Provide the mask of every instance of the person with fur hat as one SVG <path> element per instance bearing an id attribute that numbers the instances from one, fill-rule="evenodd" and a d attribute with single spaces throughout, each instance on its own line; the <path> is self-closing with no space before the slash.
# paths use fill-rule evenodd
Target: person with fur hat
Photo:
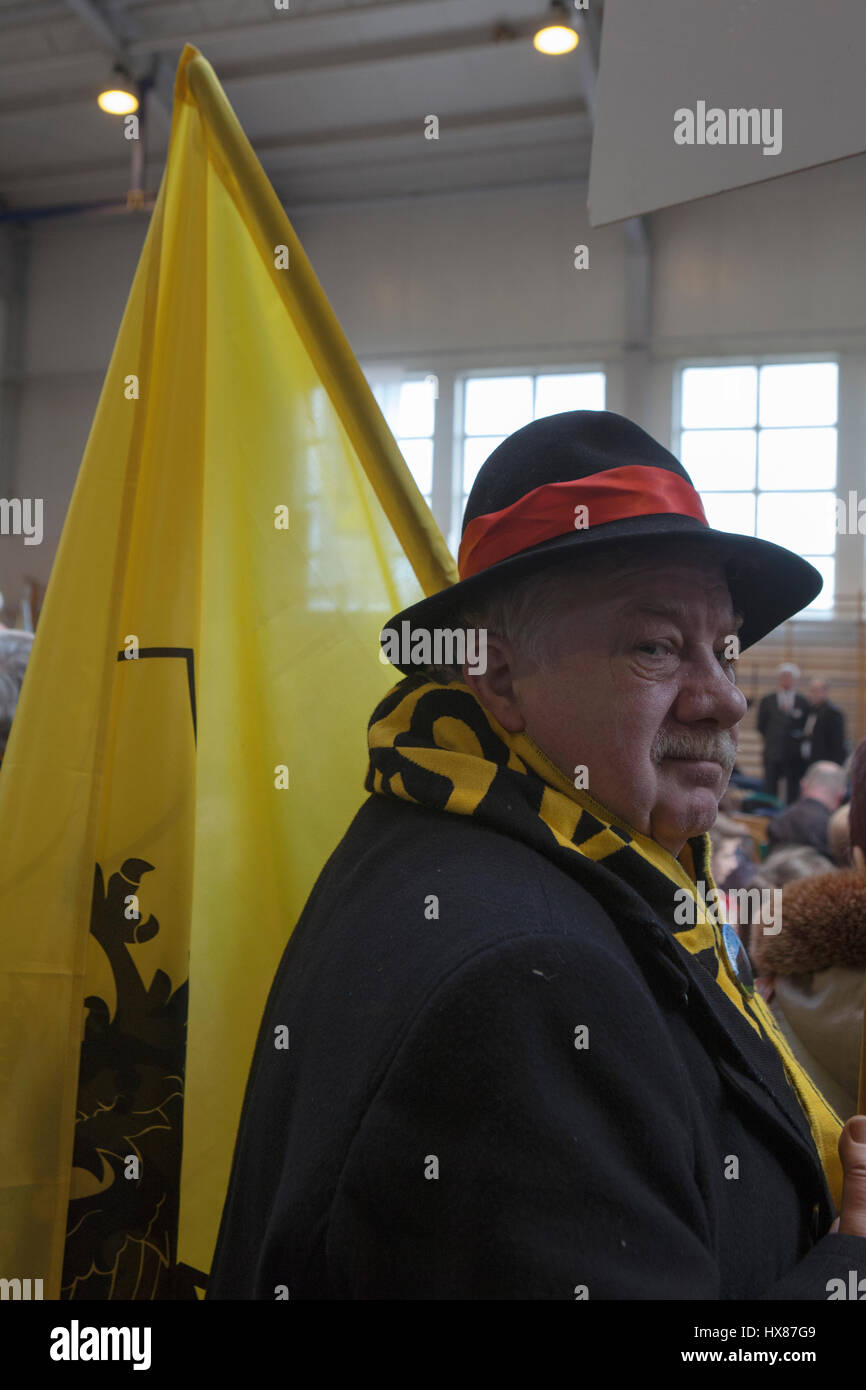
<path id="1" fill-rule="evenodd" d="M 758 538 L 713 531 L 682 464 L 635 424 L 611 412 L 569 411 L 533 422 L 502 441 L 479 472 L 465 508 L 457 584 L 398 613 L 382 632 L 382 648 L 403 675 L 371 715 L 366 800 L 321 874 L 287 946 L 268 1000 L 251 1071 L 207 1294 L 208 1299 L 820 1299 L 866 1257 L 866 1116 L 843 1125 L 794 1056 L 755 987 L 745 948 L 718 914 L 708 835 L 733 766 L 745 700 L 735 681 L 736 656 L 816 597 L 822 578 L 803 558 Z M 274 1047 L 275 1031 L 288 1028 L 291 1048 Z"/>
<path id="2" fill-rule="evenodd" d="M 853 868 L 832 870 L 785 885 L 782 894 L 781 930 L 776 936 L 755 932 L 750 946 L 753 963 L 762 976 L 773 978 L 772 1007 L 796 1055 L 844 1120 L 856 1112 L 866 976 L 866 741 L 861 742 L 853 756 L 850 773 L 849 833 Z"/>

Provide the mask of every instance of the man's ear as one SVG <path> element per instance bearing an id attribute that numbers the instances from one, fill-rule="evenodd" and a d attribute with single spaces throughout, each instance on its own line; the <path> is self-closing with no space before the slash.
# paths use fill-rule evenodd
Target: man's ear
<path id="1" fill-rule="evenodd" d="M 858 871 L 863 872 L 866 867 L 866 857 L 860 846 L 854 845 L 851 852 L 854 866 Z"/>
<path id="2" fill-rule="evenodd" d="M 463 667 L 463 680 L 472 690 L 481 704 L 495 717 L 499 724 L 509 732 L 520 733 L 526 726 L 514 685 L 515 654 L 511 643 L 503 637 L 487 632 L 486 641 L 486 667 L 485 672 L 471 671 L 467 662 Z"/>

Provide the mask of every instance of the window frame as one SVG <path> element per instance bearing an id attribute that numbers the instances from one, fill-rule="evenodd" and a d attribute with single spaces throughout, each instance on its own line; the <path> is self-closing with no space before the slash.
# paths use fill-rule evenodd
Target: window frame
<path id="1" fill-rule="evenodd" d="M 692 432 L 682 426 L 683 373 L 689 368 L 719 368 L 743 366 L 761 368 L 765 366 L 833 363 L 837 370 L 836 417 L 832 427 L 836 432 L 836 480 L 833 492 L 836 499 L 840 498 L 840 466 L 839 453 L 843 368 L 840 351 L 836 349 L 809 351 L 717 354 L 693 356 L 678 356 L 673 363 L 673 376 L 671 428 L 671 451 L 678 460 L 682 457 L 683 434 Z M 761 426 L 759 421 L 760 411 L 760 385 L 759 383 L 755 427 L 735 426 L 730 428 L 753 428 L 756 439 L 755 451 L 756 461 L 755 485 L 752 490 L 755 498 L 755 523 L 757 529 L 758 499 L 762 494 L 788 495 L 795 493 L 810 495 L 807 489 L 763 489 L 758 486 L 759 468 L 759 443 L 762 430 L 779 428 L 806 429 L 812 426 Z M 839 594 L 839 537 L 837 532 L 831 557 L 834 563 L 833 601 L 826 610 L 809 612 L 807 608 L 792 616 L 789 621 L 808 622 L 826 622 L 836 619 Z M 830 489 L 815 489 L 811 495 L 828 491 Z"/>
<path id="2" fill-rule="evenodd" d="M 537 378 L 541 376 L 602 375 L 604 382 L 605 409 L 609 409 L 608 400 L 610 389 L 610 363 L 594 360 L 590 362 L 582 361 L 563 365 L 560 361 L 545 363 L 489 366 L 482 368 L 467 367 L 456 370 L 454 377 L 454 401 L 453 414 L 450 525 L 445 537 L 455 556 L 459 545 L 464 503 L 463 483 L 465 442 L 469 438 L 484 437 L 465 433 L 465 406 L 466 387 L 469 381 L 502 377 L 527 376 L 533 379 L 533 411 L 535 407 Z"/>

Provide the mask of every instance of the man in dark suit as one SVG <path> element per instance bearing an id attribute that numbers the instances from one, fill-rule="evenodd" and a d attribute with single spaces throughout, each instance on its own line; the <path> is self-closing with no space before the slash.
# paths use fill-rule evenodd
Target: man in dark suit
<path id="1" fill-rule="evenodd" d="M 813 763 L 827 761 L 843 765 L 846 758 L 846 747 L 844 717 L 842 710 L 827 698 L 827 681 L 821 677 L 816 677 L 810 682 L 809 693 L 810 709 L 805 722 L 801 750 L 803 761 L 806 767 Z"/>
<path id="2" fill-rule="evenodd" d="M 778 669 L 778 686 L 775 692 L 765 695 L 761 701 L 758 714 L 758 729 L 764 739 L 764 757 L 765 789 L 773 796 L 777 796 L 780 778 L 785 780 L 785 800 L 791 805 L 797 798 L 800 778 L 804 769 L 800 745 L 809 708 L 807 698 L 795 690 L 795 682 L 799 677 L 799 669 L 791 663 L 783 663 Z"/>
<path id="3" fill-rule="evenodd" d="M 754 985 L 744 948 L 713 912 L 709 836 L 734 760 L 745 700 L 735 681 L 735 656 L 816 597 L 822 578 L 804 559 L 756 538 L 713 531 L 683 466 L 635 424 L 607 412 L 573 411 L 535 421 L 501 443 L 481 469 L 467 501 L 457 583 L 394 616 L 382 633 L 382 648 L 405 677 L 382 697 L 369 722 L 368 797 L 318 879 L 282 958 L 267 1005 L 250 1074 L 207 1298 L 276 1300 L 825 1299 L 866 1263 L 866 1115 L 842 1124 L 793 1057 Z"/>

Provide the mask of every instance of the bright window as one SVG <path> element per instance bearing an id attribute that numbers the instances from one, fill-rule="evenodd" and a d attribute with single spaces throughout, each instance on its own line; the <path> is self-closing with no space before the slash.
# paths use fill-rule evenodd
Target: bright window
<path id="1" fill-rule="evenodd" d="M 833 610 L 835 588 L 836 483 L 838 367 L 834 361 L 687 367 L 681 371 L 680 458 L 701 496 L 710 525 L 718 529 L 758 536 L 799 553 L 824 575 L 824 589 L 803 616 Z"/>
<path id="2" fill-rule="evenodd" d="M 603 410 L 605 406 L 605 373 L 600 371 L 549 371 L 537 373 L 469 376 L 463 379 L 462 401 L 462 427 L 459 439 L 458 475 L 460 486 L 451 546 L 456 552 L 466 500 L 480 468 L 495 448 L 511 433 L 534 420 L 569 410 Z"/>
<path id="3" fill-rule="evenodd" d="M 371 372 L 371 388 L 419 489 L 430 506 L 432 497 L 433 485 L 433 447 L 436 411 L 436 377 L 432 374 L 412 375 L 398 381 L 377 380 Z"/>

